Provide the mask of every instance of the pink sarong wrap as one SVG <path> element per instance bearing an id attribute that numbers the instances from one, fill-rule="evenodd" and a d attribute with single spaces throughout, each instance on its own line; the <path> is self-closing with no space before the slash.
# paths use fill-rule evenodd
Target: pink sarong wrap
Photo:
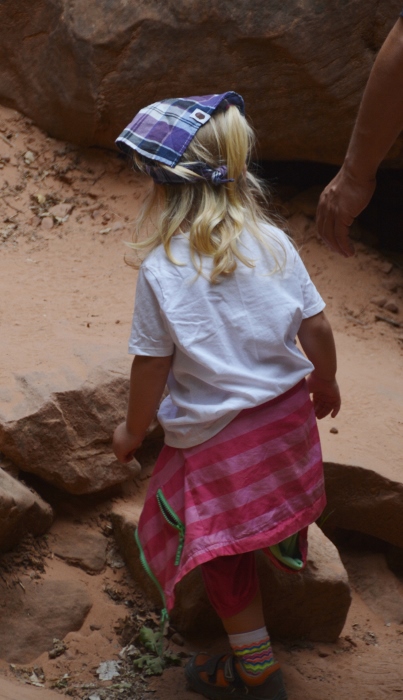
<path id="1" fill-rule="evenodd" d="M 315 415 L 305 379 L 284 394 L 262 405 L 241 411 L 230 424 L 212 438 L 192 448 L 182 449 L 164 446 L 159 456 L 150 482 L 144 507 L 139 521 L 137 535 L 148 565 L 164 591 L 168 611 L 174 606 L 174 586 L 195 567 L 216 557 L 268 548 L 299 531 L 305 530 L 300 540 L 301 556 L 306 561 L 306 527 L 319 517 L 326 504 L 321 451 Z M 157 498 L 158 490 L 184 526 L 184 540 L 180 560 L 176 562 L 179 542 L 178 532 L 163 516 Z"/>

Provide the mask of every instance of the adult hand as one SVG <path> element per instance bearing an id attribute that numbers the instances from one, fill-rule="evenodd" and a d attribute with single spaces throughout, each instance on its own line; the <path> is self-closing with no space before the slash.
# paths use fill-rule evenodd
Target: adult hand
<path id="1" fill-rule="evenodd" d="M 355 218 L 365 209 L 372 197 L 376 184 L 375 180 L 360 181 L 347 171 L 346 166 L 342 166 L 341 170 L 323 191 L 319 201 L 316 217 L 317 228 L 320 235 L 331 249 L 345 257 L 351 257 L 354 253 L 354 247 L 349 238 L 349 230 Z"/>
<path id="2" fill-rule="evenodd" d="M 321 419 L 330 414 L 332 418 L 336 417 L 339 412 L 341 404 L 340 391 L 336 379 L 329 381 L 318 378 L 314 370 L 307 378 L 307 383 L 310 394 L 311 392 L 316 418 Z"/>
<path id="3" fill-rule="evenodd" d="M 131 461 L 137 448 L 141 445 L 142 439 L 137 436 L 131 434 L 127 429 L 126 422 L 123 422 L 117 426 L 114 432 L 113 439 L 113 450 L 118 461 L 125 464 Z"/>

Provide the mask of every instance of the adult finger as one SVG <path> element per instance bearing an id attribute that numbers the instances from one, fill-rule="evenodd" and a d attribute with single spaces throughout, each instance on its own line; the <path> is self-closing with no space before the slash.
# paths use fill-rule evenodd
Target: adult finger
<path id="1" fill-rule="evenodd" d="M 334 237 L 335 243 L 337 247 L 337 252 L 338 252 L 345 257 L 350 257 L 354 255 L 355 251 L 354 246 L 351 241 L 350 236 L 350 228 L 354 220 L 352 217 L 349 217 L 349 221 L 347 222 L 340 217 L 335 220 L 334 225 Z"/>
<path id="2" fill-rule="evenodd" d="M 329 233 L 329 228 L 331 231 L 331 227 L 329 224 L 328 213 L 327 198 L 327 194 L 325 190 L 321 195 L 319 201 L 317 209 L 315 218 L 317 230 L 320 237 L 326 241 L 328 237 Z"/>
<path id="3" fill-rule="evenodd" d="M 341 254 L 343 254 L 338 242 L 336 234 L 337 210 L 334 205 L 330 203 L 330 197 L 325 191 L 321 197 L 316 216 L 316 224 L 318 232 L 327 247 L 334 252 Z"/>

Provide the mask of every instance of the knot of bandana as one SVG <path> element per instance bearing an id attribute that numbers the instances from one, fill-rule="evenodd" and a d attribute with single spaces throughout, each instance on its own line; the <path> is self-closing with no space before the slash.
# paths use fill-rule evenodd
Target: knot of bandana
<path id="1" fill-rule="evenodd" d="M 198 163 L 182 164 L 184 168 L 198 175 L 206 181 L 211 183 L 215 187 L 229 182 L 233 182 L 234 178 L 228 178 L 227 166 L 223 165 L 216 168 L 212 168 L 205 163 L 199 162 Z M 200 179 L 196 178 L 190 180 L 173 171 L 157 166 L 146 165 L 146 171 L 157 184 L 184 184 L 190 182 L 197 183 Z"/>
<path id="2" fill-rule="evenodd" d="M 235 180 L 232 178 L 228 178 L 227 166 L 224 165 L 214 169 L 207 166 L 201 169 L 200 173 L 206 180 L 211 182 L 215 186 L 229 182 L 233 182 Z"/>

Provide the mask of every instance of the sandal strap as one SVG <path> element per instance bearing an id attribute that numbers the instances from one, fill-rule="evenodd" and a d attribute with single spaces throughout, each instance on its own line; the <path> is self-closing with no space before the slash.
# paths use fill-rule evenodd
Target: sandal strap
<path id="1" fill-rule="evenodd" d="M 229 654 L 226 659 L 224 663 L 224 676 L 229 682 L 233 682 L 240 679 L 238 674 L 236 671 L 234 660 L 234 656 Z"/>
<path id="2" fill-rule="evenodd" d="M 256 699 L 271 698 L 271 700 L 287 700 L 287 694 L 283 683 L 281 671 L 277 662 L 272 674 L 260 685 L 253 687 L 243 681 L 238 672 L 235 657 L 231 654 L 222 654 L 210 656 L 202 652 L 201 655 L 205 657 L 205 662 L 197 663 L 199 654 L 195 654 L 186 666 L 185 673 L 191 688 L 208 698 L 217 700 L 217 698 L 223 699 L 235 698 L 239 700 L 246 696 Z M 228 684 L 227 688 L 217 685 L 218 672 L 221 672 Z M 205 674 L 206 681 L 202 678 L 200 674 Z"/>
<path id="3" fill-rule="evenodd" d="M 243 683 L 236 670 L 235 665 L 235 660 L 233 654 L 227 653 L 229 654 L 220 654 L 212 656 L 203 664 L 195 666 L 197 668 L 197 672 L 204 672 L 208 675 L 210 683 L 214 684 L 216 681 L 218 671 L 222 670 L 225 678 L 230 683 L 234 683 L 241 686 Z"/>

